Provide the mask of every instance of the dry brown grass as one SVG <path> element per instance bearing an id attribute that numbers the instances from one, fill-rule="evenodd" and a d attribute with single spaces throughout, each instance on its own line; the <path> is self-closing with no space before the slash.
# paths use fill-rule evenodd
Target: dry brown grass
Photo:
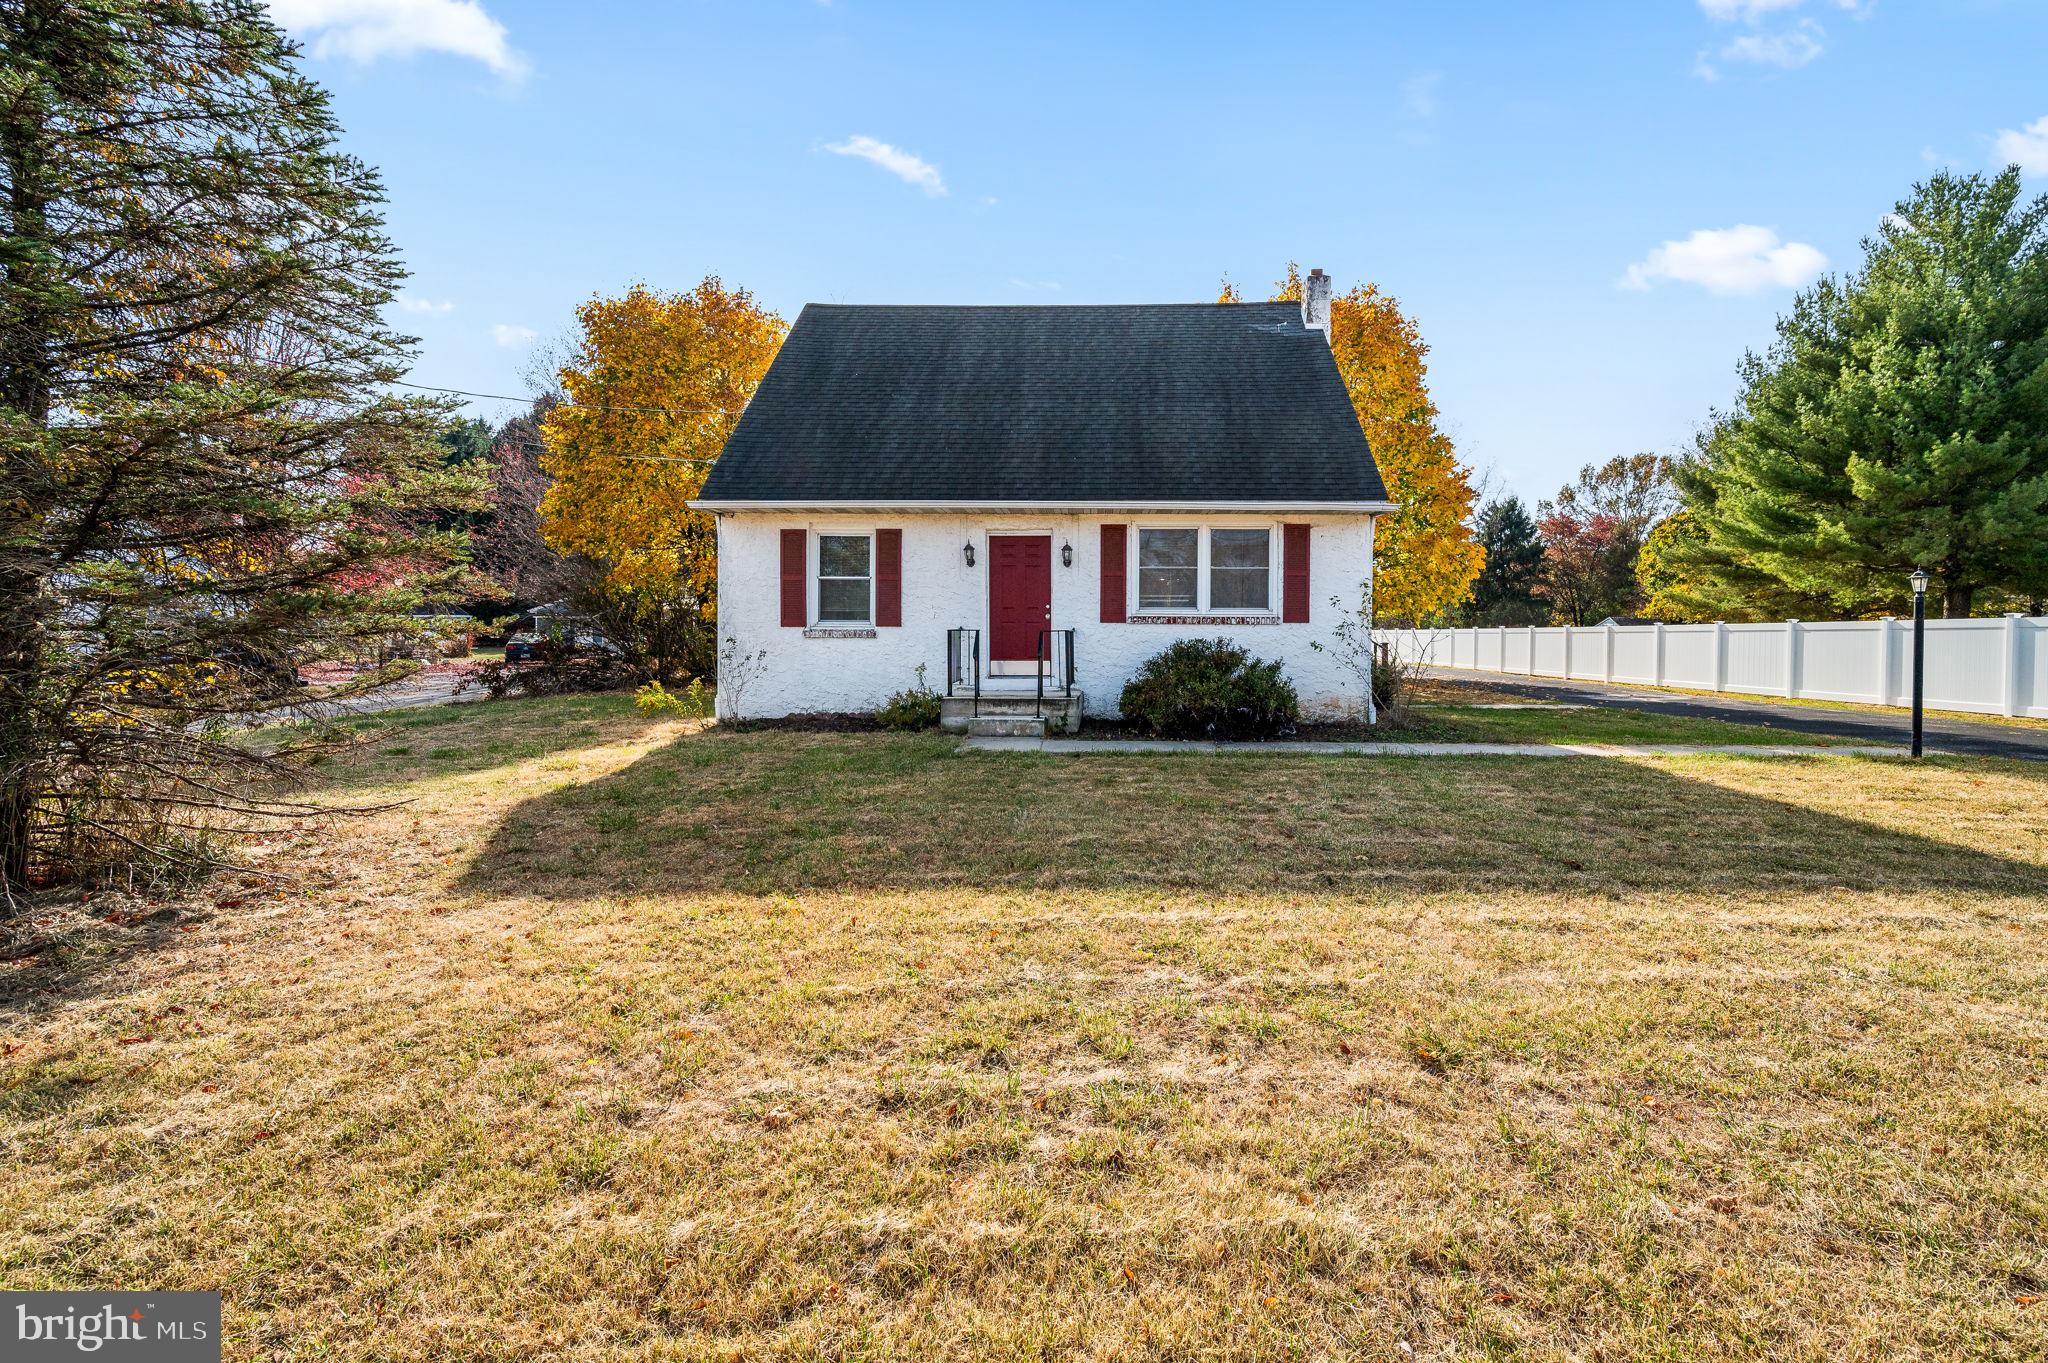
<path id="1" fill-rule="evenodd" d="M 574 699 L 409 714 L 336 779 L 336 797 L 415 796 L 407 809 L 279 839 L 262 852 L 308 877 L 292 894 L 218 886 L 182 921 L 99 928 L 60 966 L 18 970 L 0 1020 L 0 1284 L 224 1287 L 234 1359 L 1075 1358 L 2040 1358 L 2048 1341 L 2048 1155 L 2048 770 L 1972 762 L 1419 760 L 964 756 L 940 738 L 724 734 L 638 720 L 616 701 Z"/>

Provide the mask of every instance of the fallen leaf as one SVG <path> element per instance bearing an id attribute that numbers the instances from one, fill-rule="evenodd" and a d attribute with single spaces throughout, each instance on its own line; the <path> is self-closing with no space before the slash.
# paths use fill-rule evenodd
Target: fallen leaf
<path id="1" fill-rule="evenodd" d="M 210 1094 L 218 1092 L 219 1087 L 217 1083 L 206 1083 L 201 1086 L 201 1092 Z"/>
<path id="2" fill-rule="evenodd" d="M 154 1039 L 150 1035 L 137 1035 L 120 1038 L 116 1044 L 125 1046 L 146 1043 Z"/>
<path id="3" fill-rule="evenodd" d="M 1267 1308 L 1275 1306 L 1278 1302 L 1278 1296 L 1270 1295 L 1262 1299 L 1262 1305 Z"/>
<path id="4" fill-rule="evenodd" d="M 778 1130 L 786 1128 L 793 1124 L 796 1115 L 787 1108 L 778 1108 L 767 1112 L 763 1118 L 763 1123 L 769 1130 Z"/>
<path id="5" fill-rule="evenodd" d="M 2037 1303 L 2041 1299 L 2037 1294 L 2020 1294 L 2015 1297 L 2015 1303 L 2022 1308 L 2029 1307 Z"/>
<path id="6" fill-rule="evenodd" d="M 1515 1299 L 1513 1295 L 1503 1290 L 1497 1290 L 1488 1294 L 1486 1299 L 1490 1302 L 1503 1305 L 1512 1303 Z"/>
<path id="7" fill-rule="evenodd" d="M 1339 1048 L 1340 1054 L 1347 1056 L 1351 1055 L 1351 1049 L 1346 1042 L 1339 1040 Z"/>
<path id="8" fill-rule="evenodd" d="M 257 1140 L 264 1140 L 272 1138 L 275 1134 L 272 1130 L 266 1129 L 256 1131 L 251 1138 Z"/>
<path id="9" fill-rule="evenodd" d="M 1740 1203 L 1736 1195 L 1711 1195 L 1707 1200 L 1707 1205 L 1714 1211 L 1721 1213 L 1732 1213 Z"/>
<path id="10" fill-rule="evenodd" d="M 1136 1276 L 1130 1268 L 1127 1266 L 1122 1269 L 1122 1276 L 1129 1284 L 1135 1288 L 1137 1284 Z"/>
<path id="11" fill-rule="evenodd" d="M 1031 1109 L 1035 1111 L 1043 1111 L 1046 1109 L 1048 1100 L 1047 1095 L 1041 1094 L 1034 1098 L 1031 1103 Z"/>

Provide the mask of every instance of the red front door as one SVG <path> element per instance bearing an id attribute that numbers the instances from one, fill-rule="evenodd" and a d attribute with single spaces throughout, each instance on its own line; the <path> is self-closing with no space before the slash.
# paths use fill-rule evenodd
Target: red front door
<path id="1" fill-rule="evenodd" d="M 1051 539 L 1049 535 L 992 535 L 989 540 L 989 573 L 990 661 L 995 662 L 1035 661 L 1039 655 L 1039 632 L 1051 628 Z"/>

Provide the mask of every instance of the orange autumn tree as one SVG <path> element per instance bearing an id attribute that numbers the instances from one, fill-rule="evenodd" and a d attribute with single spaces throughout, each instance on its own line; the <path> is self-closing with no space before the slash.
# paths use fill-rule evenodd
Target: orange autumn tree
<path id="1" fill-rule="evenodd" d="M 1380 620 L 1429 621 L 1466 599 L 1484 561 L 1484 552 L 1469 529 L 1476 494 L 1452 444 L 1437 424 L 1438 412 L 1426 388 L 1426 347 L 1415 324 L 1401 312 L 1397 302 L 1368 283 L 1332 300 L 1331 349 L 1397 512 L 1381 518 L 1377 528 L 1373 611 Z M 1302 280 L 1293 261 L 1276 287 L 1273 301 L 1300 301 Z M 1218 302 L 1242 301 L 1236 287 L 1225 281 Z"/>
<path id="2" fill-rule="evenodd" d="M 715 615 L 716 573 L 714 519 L 688 507 L 779 348 L 788 325 L 741 288 L 728 288 L 714 275 L 687 292 L 666 295 L 639 284 L 617 298 L 594 297 L 577 309 L 578 332 L 559 375 L 567 401 L 552 408 L 542 421 L 543 467 L 553 482 L 541 501 L 542 537 L 558 552 L 583 556 L 603 568 L 605 592 L 644 601 L 688 601 L 706 622 Z"/>

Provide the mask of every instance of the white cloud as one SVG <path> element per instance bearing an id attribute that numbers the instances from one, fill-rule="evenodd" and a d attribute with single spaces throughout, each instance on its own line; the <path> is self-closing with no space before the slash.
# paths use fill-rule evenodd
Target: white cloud
<path id="1" fill-rule="evenodd" d="M 825 150 L 837 155 L 850 156 L 868 161 L 907 183 L 921 188 L 927 195 L 935 197 L 945 196 L 948 192 L 939 169 L 916 155 L 874 138 L 856 134 L 843 142 L 826 145 Z"/>
<path id="2" fill-rule="evenodd" d="M 1434 118 L 1439 109 L 1439 95 L 1442 79 L 1441 72 L 1427 72 L 1408 77 L 1400 86 L 1403 111 L 1406 117 L 1415 121 L 1426 121 Z"/>
<path id="3" fill-rule="evenodd" d="M 1696 57 L 1694 71 L 1700 78 L 1711 81 L 1720 79 L 1720 63 L 1742 63 L 1791 70 L 1808 65 L 1824 53 L 1825 29 L 1813 18 L 1801 17 L 1792 23 L 1793 13 L 1805 7 L 1810 0 L 1699 0 L 1700 8 L 1712 22 L 1745 25 L 1752 31 L 1738 35 L 1719 48 L 1703 50 Z M 1829 7 L 1860 19 L 1867 16 L 1876 0 L 1818 0 L 1819 7 Z M 1777 15 L 1783 15 L 1784 25 L 1773 27 Z"/>
<path id="4" fill-rule="evenodd" d="M 396 296 L 396 304 L 403 312 L 423 314 L 445 314 L 453 311 L 456 305 L 452 300 L 436 301 L 405 293 Z"/>
<path id="5" fill-rule="evenodd" d="M 2048 175 L 2048 116 L 2044 116 L 2018 130 L 2004 129 L 1997 134 L 1995 142 L 1996 155 L 2001 164 L 2016 164 L 2026 173 L 2032 175 Z"/>
<path id="6" fill-rule="evenodd" d="M 1820 27 L 1809 20 L 1792 29 L 1771 33 L 1752 33 L 1739 35 L 1718 51 L 1722 61 L 1774 66 L 1783 69 L 1796 69 L 1809 64 L 1824 52 Z"/>
<path id="7" fill-rule="evenodd" d="M 1775 12 L 1794 10 L 1802 7 L 1808 0 L 1699 0 L 1701 10 L 1711 19 L 1718 22 L 1734 22 L 1759 23 Z M 1832 8 L 1849 13 L 1860 18 L 1868 14 L 1876 0 L 1826 0 Z"/>
<path id="8" fill-rule="evenodd" d="M 1720 22 L 1742 21 L 1755 23 L 1774 11 L 1798 8 L 1805 0 L 1700 0 L 1700 7 L 1710 19 Z"/>
<path id="9" fill-rule="evenodd" d="M 343 58 L 367 64 L 384 57 L 409 57 L 422 52 L 443 52 L 477 60 L 507 79 L 521 79 L 529 68 L 525 57 L 510 47 L 504 26 L 488 14 L 478 0 L 268 0 L 275 21 L 295 35 L 309 39 L 313 56 Z"/>
<path id="10" fill-rule="evenodd" d="M 1817 248 L 1802 242 L 1783 242 L 1772 228 L 1742 224 L 1731 228 L 1699 230 L 1683 241 L 1666 241 L 1644 259 L 1630 266 L 1621 286 L 1641 291 L 1660 281 L 1691 283 L 1721 295 L 1754 293 L 1771 288 L 1796 288 L 1812 282 L 1827 268 L 1826 258 Z"/>
<path id="11" fill-rule="evenodd" d="M 492 333 L 497 344 L 502 347 L 512 347 L 531 342 L 538 338 L 538 332 L 526 326 L 500 323 L 493 326 Z"/>

